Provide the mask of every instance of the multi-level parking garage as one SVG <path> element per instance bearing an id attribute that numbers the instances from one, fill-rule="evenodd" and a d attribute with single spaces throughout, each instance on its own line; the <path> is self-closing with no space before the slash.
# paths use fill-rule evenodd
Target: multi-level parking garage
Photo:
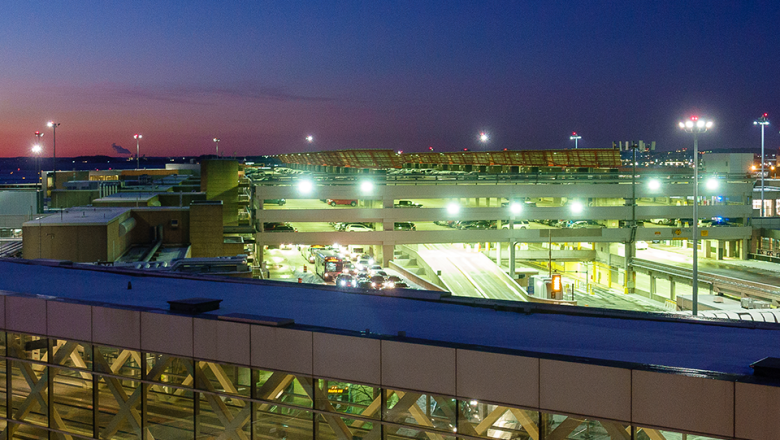
<path id="1" fill-rule="evenodd" d="M 638 243 L 681 250 L 690 249 L 692 236 L 692 180 L 688 174 L 641 174 L 635 178 L 608 167 L 512 168 L 506 165 L 472 165 L 485 172 L 457 173 L 438 173 L 421 171 L 389 172 L 383 169 L 357 174 L 355 169 L 297 164 L 297 168 L 309 171 L 265 180 L 257 179 L 253 184 L 259 245 L 294 244 L 305 245 L 338 243 L 366 245 L 385 265 L 402 251 L 426 249 L 422 245 L 464 243 L 491 249 L 492 260 L 506 265 L 510 274 L 517 274 L 515 262 L 536 262 L 540 267 L 565 261 L 584 264 L 573 272 L 591 271 L 585 279 L 633 289 L 635 278 L 631 264 Z M 746 259 L 748 250 L 753 184 L 746 176 L 705 175 L 700 183 L 699 236 L 704 258 Z M 458 229 L 446 226 L 446 222 L 493 220 L 495 229 Z M 331 225 L 339 222 L 362 222 L 371 227 L 359 232 L 340 232 Z M 263 231 L 262 224 L 288 221 L 298 232 Z M 398 230 L 397 223 L 414 223 L 416 230 Z M 285 199 L 285 205 L 263 203 Z M 408 201 L 420 207 L 405 207 L 403 201 Z M 589 221 L 574 226 L 567 221 Z M 449 165 L 461 171 L 466 166 Z"/>

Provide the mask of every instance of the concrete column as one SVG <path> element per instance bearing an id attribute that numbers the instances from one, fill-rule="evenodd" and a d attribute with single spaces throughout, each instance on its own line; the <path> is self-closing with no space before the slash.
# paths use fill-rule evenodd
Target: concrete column
<path id="1" fill-rule="evenodd" d="M 496 263 L 499 267 L 501 266 L 502 252 L 502 243 L 497 241 L 496 246 Z"/>
<path id="2" fill-rule="evenodd" d="M 625 251 L 624 264 L 624 271 L 625 275 L 624 284 L 624 292 L 628 294 L 630 293 L 634 293 L 635 287 L 636 274 L 634 272 L 633 268 L 630 264 L 632 260 L 635 256 L 635 243 L 627 242 L 624 246 Z"/>
<path id="3" fill-rule="evenodd" d="M 716 259 L 718 260 L 722 260 L 724 259 L 725 249 L 725 245 L 726 243 L 722 240 L 716 240 L 717 251 L 716 252 Z"/>
<path id="4" fill-rule="evenodd" d="M 674 279 L 670 277 L 669 279 L 670 285 L 670 298 L 672 301 L 676 301 L 675 283 Z"/>
<path id="5" fill-rule="evenodd" d="M 650 274 L 649 272 L 650 285 L 650 289 L 649 287 L 651 298 L 656 294 L 656 288 L 657 290 L 656 283 L 656 278 L 652 272 Z"/>
<path id="6" fill-rule="evenodd" d="M 510 241 L 509 246 L 509 276 L 514 279 L 515 277 L 515 253 L 516 243 L 512 241 Z"/>
<path id="7" fill-rule="evenodd" d="M 747 239 L 742 239 L 744 240 L 740 240 L 739 258 L 743 260 L 748 260 L 749 240 Z"/>
<path id="8" fill-rule="evenodd" d="M 475 198 L 475 203 L 478 208 L 480 205 L 480 198 Z"/>
<path id="9" fill-rule="evenodd" d="M 394 245 L 382 244 L 382 267 L 388 267 L 390 262 L 394 257 Z"/>
<path id="10" fill-rule="evenodd" d="M 701 240 L 701 243 L 704 248 L 703 250 L 704 258 L 711 258 L 711 240 Z"/>

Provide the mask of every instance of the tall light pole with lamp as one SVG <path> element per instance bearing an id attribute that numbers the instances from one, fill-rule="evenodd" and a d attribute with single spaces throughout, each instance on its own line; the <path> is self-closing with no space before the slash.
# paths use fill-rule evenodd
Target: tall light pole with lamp
<path id="1" fill-rule="evenodd" d="M 765 217 L 764 183 L 765 164 L 764 141 L 764 129 L 766 125 L 769 125 L 769 122 L 767 118 L 767 113 L 764 113 L 761 117 L 754 121 L 754 125 L 761 125 L 761 206 L 760 213 L 761 217 Z"/>
<path id="2" fill-rule="evenodd" d="M 139 134 L 136 134 L 133 136 L 137 143 L 137 156 L 136 154 L 137 160 L 137 169 L 140 169 L 140 140 L 143 136 Z"/>
<path id="3" fill-rule="evenodd" d="M 698 208 L 698 164 L 699 160 L 698 155 L 698 135 L 705 132 L 713 126 L 713 122 L 698 118 L 698 116 L 693 116 L 685 122 L 679 122 L 679 127 L 684 130 L 693 134 L 694 143 L 693 158 L 694 173 L 693 182 L 693 211 L 692 228 L 693 250 L 692 285 L 692 312 L 695 317 L 698 312 Z"/>
<path id="4" fill-rule="evenodd" d="M 214 140 L 213 141 L 216 145 L 216 156 L 219 157 L 219 143 L 221 139 L 216 137 L 212 139 Z"/>
<path id="5" fill-rule="evenodd" d="M 32 147 L 32 151 L 35 155 L 36 167 L 37 176 L 38 178 L 37 182 L 40 186 L 42 184 L 41 177 L 41 168 L 40 155 L 43 148 L 41 138 L 43 137 L 44 133 L 37 131 L 33 134 L 36 136 L 36 144 Z"/>
<path id="6" fill-rule="evenodd" d="M 53 129 L 53 162 L 54 160 L 53 169 L 53 187 L 56 188 L 56 128 L 61 125 L 60 123 L 49 121 L 47 126 Z"/>
<path id="7" fill-rule="evenodd" d="M 575 149 L 578 149 L 578 140 L 582 137 L 575 132 L 574 131 L 570 137 L 570 140 L 574 140 L 575 142 Z"/>

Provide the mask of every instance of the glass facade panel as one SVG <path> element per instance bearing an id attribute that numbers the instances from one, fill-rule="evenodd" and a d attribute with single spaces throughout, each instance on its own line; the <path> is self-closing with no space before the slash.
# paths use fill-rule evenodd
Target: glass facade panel
<path id="1" fill-rule="evenodd" d="M 457 432 L 456 425 L 456 403 L 455 399 L 436 395 L 426 394 L 416 392 L 395 390 L 385 390 L 385 398 L 386 406 L 384 420 L 405 425 L 420 425 L 424 427 L 451 433 Z"/>
<path id="2" fill-rule="evenodd" d="M 46 366 L 19 361 L 11 361 L 10 365 L 12 393 L 12 419 L 23 421 L 42 426 L 48 426 L 48 405 L 47 396 L 48 387 Z"/>
<path id="3" fill-rule="evenodd" d="M 92 345 L 74 341 L 69 341 L 58 339 L 52 339 L 52 346 L 53 360 L 51 363 L 77 369 L 92 370 Z"/>
<path id="4" fill-rule="evenodd" d="M 250 398 L 251 396 L 251 368 L 210 362 L 198 361 L 196 364 L 196 374 L 198 378 L 196 388 L 204 391 L 228 394 Z"/>
<path id="5" fill-rule="evenodd" d="M 142 422 L 141 393 L 140 382 L 125 379 L 121 380 L 113 377 L 101 377 L 98 383 L 98 413 L 97 415 L 100 439 L 140 439 Z"/>
<path id="6" fill-rule="evenodd" d="M 299 376 L 284 372 L 278 372 L 259 370 L 254 370 L 256 387 L 255 398 L 261 400 L 281 403 L 287 405 L 297 406 L 311 408 L 313 399 L 312 398 L 314 385 L 311 377 Z"/>
<path id="7" fill-rule="evenodd" d="M 161 383 L 189 387 L 193 386 L 194 373 L 192 360 L 168 355 L 147 353 L 146 356 L 146 380 Z"/>
<path id="8" fill-rule="evenodd" d="M 688 434 L 662 430 L 638 427 L 636 432 L 635 439 L 638 440 L 653 440 L 657 439 L 670 440 L 724 440 L 721 438 L 717 438 L 694 434 Z"/>
<path id="9" fill-rule="evenodd" d="M 13 333 L 8 333 L 8 356 L 20 359 L 39 361 L 48 359 L 48 339 L 37 336 Z"/>
<path id="10" fill-rule="evenodd" d="M 92 375 L 84 371 L 50 368 L 49 370 L 53 375 L 53 402 L 54 414 L 53 427 L 61 430 L 91 437 L 93 433 L 93 416 Z"/>
<path id="11" fill-rule="evenodd" d="M 270 404 L 253 403 L 253 408 L 255 413 L 253 421 L 253 434 L 255 439 L 274 440 L 312 440 L 314 436 L 312 417 L 312 412 L 301 409 Z"/>
<path id="12" fill-rule="evenodd" d="M 146 401 L 146 430 L 156 439 L 192 439 L 194 435 L 194 410 L 193 391 L 186 389 L 169 386 L 144 384 L 144 388 L 147 396 Z"/>
<path id="13" fill-rule="evenodd" d="M 341 417 L 335 414 L 316 414 L 317 430 L 317 439 L 323 440 L 364 439 L 367 435 L 377 439 L 381 438 L 381 424 L 369 421 L 361 420 L 357 420 Z M 371 436 L 372 431 L 376 431 Z"/>
<path id="14" fill-rule="evenodd" d="M 517 439 L 537 438 L 539 431 L 539 412 L 485 403 L 474 400 L 458 401 L 459 412 L 458 417 L 458 434 L 475 437 L 511 439 Z"/>
<path id="15" fill-rule="evenodd" d="M 586 418 L 553 414 L 542 413 L 542 438 L 556 438 L 578 440 L 623 440 L 630 439 L 632 434 L 632 429 L 630 425 L 611 421 L 602 421 Z"/>
<path id="16" fill-rule="evenodd" d="M 100 346 L 94 346 L 94 358 L 95 366 L 94 371 L 137 379 L 141 379 L 141 359 L 139 351 Z"/>
<path id="17" fill-rule="evenodd" d="M 317 381 L 317 387 L 315 391 L 315 408 L 324 411 L 355 415 L 364 418 L 379 419 L 381 411 L 381 389 L 376 387 L 365 385 L 361 385 L 338 381 L 331 381 L 321 379 Z"/>
<path id="18" fill-rule="evenodd" d="M 350 383 L 282 372 L 267 371 L 152 353 L 90 345 L 80 342 L 10 333 L 4 338 L 7 343 L 6 355 L 0 361 L 0 438 L 93 438 L 95 431 L 99 439 L 190 439 L 225 438 L 277 440 L 438 440 L 472 439 L 597 440 L 718 440 L 712 437 L 646 428 L 637 428 L 618 422 L 546 413 L 470 400 L 457 400 L 450 397 Z"/>
<path id="19" fill-rule="evenodd" d="M 249 439 L 251 434 L 251 403 L 242 399 L 227 397 L 209 393 L 199 393 L 198 438 L 244 438 Z"/>

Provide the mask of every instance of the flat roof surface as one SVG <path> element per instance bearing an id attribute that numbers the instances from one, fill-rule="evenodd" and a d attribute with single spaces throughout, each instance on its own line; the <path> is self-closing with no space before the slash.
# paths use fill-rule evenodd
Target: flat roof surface
<path id="1" fill-rule="evenodd" d="M 66 209 L 51 215 L 26 222 L 22 226 L 61 225 L 107 224 L 112 220 L 118 216 L 130 210 L 130 208 L 124 207 L 77 207 Z"/>
<path id="2" fill-rule="evenodd" d="M 711 323 L 586 316 L 568 314 L 534 313 L 528 314 L 453 303 L 350 293 L 304 285 L 254 282 L 226 282 L 157 276 L 148 272 L 137 274 L 117 273 L 107 268 L 54 267 L 33 261 L 0 259 L 0 290 L 122 305 L 169 310 L 166 301 L 198 297 L 222 299 L 221 308 L 206 315 L 223 315 L 231 313 L 245 313 L 294 319 L 296 324 L 359 332 L 364 331 L 393 336 L 404 330 L 407 337 L 445 343 L 477 345 L 497 349 L 520 350 L 546 355 L 558 355 L 710 371 L 729 374 L 752 375 L 749 364 L 769 356 L 780 357 L 780 326 L 765 324 L 761 326 L 720 325 Z M 133 289 L 127 290 L 127 281 L 132 281 Z"/>
<path id="3" fill-rule="evenodd" d="M 147 202 L 151 199 L 159 195 L 162 192 L 119 192 L 103 197 L 93 200 L 93 203 L 97 202 L 98 203 L 115 202 L 119 200 L 124 201 L 142 201 Z M 166 193 L 163 190 L 162 193 Z"/>

